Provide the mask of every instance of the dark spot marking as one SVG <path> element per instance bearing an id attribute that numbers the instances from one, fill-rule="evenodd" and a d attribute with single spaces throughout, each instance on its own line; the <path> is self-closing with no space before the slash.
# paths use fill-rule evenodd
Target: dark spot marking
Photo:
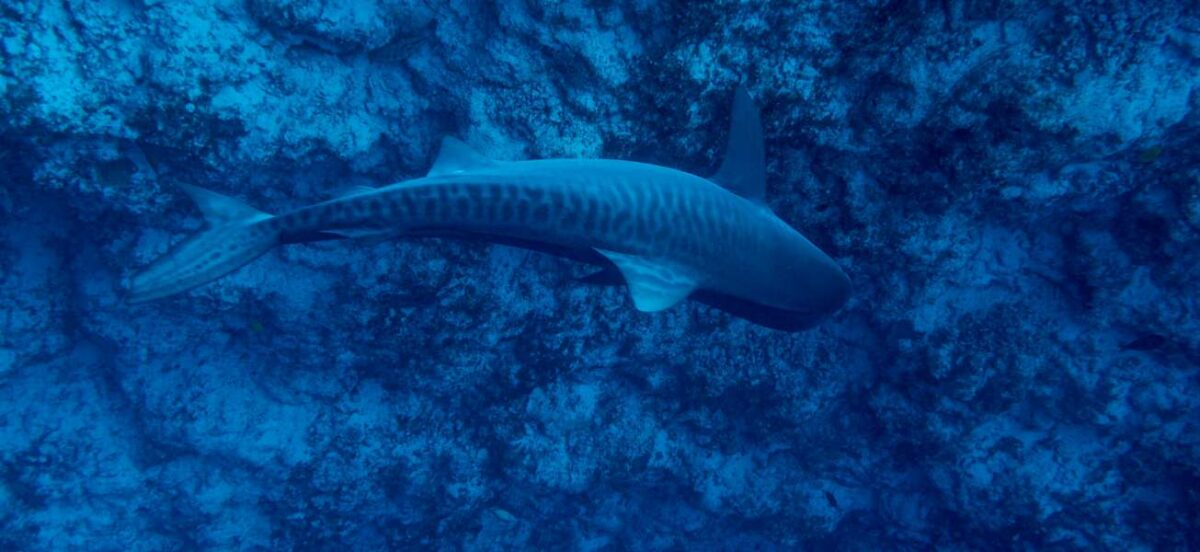
<path id="1" fill-rule="evenodd" d="M 628 213 L 624 212 L 617 212 L 613 218 L 613 226 L 617 229 L 623 228 L 630 222 L 630 218 Z"/>
<path id="2" fill-rule="evenodd" d="M 681 252 L 686 251 L 687 244 L 686 243 L 686 238 L 687 234 L 680 232 L 674 232 L 670 234 L 670 247 L 674 250 Z"/>
<path id="3" fill-rule="evenodd" d="M 486 216 L 488 221 L 497 221 L 498 203 L 493 200 L 489 200 L 486 205 Z"/>
<path id="4" fill-rule="evenodd" d="M 540 203 L 533 209 L 533 221 L 536 223 L 543 224 L 549 221 L 550 215 L 550 207 L 544 203 Z"/>
<path id="5" fill-rule="evenodd" d="M 321 225 L 328 224 L 330 221 L 335 220 L 336 214 L 336 208 L 327 206 L 328 207 L 323 207 L 318 210 L 314 225 Z"/>
<path id="6" fill-rule="evenodd" d="M 597 229 L 598 233 L 605 235 L 609 234 L 612 230 L 612 222 L 611 217 L 612 213 L 610 209 L 599 209 L 599 214 L 597 222 Z"/>
<path id="7" fill-rule="evenodd" d="M 665 227 L 661 227 L 657 225 L 650 225 L 649 228 L 650 235 L 656 240 L 668 241 L 673 234 L 670 230 L 670 228 Z"/>
<path id="8" fill-rule="evenodd" d="M 341 222 L 347 219 L 349 210 L 347 205 L 343 203 L 336 203 L 330 206 L 329 212 L 330 216 L 328 220 Z"/>
<path id="9" fill-rule="evenodd" d="M 511 221 L 513 216 L 513 207 L 511 202 L 507 201 L 503 201 L 501 207 L 501 220 L 505 222 Z"/>
<path id="10" fill-rule="evenodd" d="M 625 240 L 634 240 L 636 237 L 636 223 L 632 218 L 628 223 L 619 228 L 619 237 Z"/>
<path id="11" fill-rule="evenodd" d="M 597 222 L 596 218 L 596 199 L 588 197 L 583 199 L 585 204 L 584 213 L 583 229 L 590 234 L 595 232 Z"/>
<path id="12" fill-rule="evenodd" d="M 569 228 L 573 228 L 578 225 L 580 219 L 578 211 L 574 210 L 568 210 L 563 212 L 562 217 L 562 221 L 565 227 Z"/>

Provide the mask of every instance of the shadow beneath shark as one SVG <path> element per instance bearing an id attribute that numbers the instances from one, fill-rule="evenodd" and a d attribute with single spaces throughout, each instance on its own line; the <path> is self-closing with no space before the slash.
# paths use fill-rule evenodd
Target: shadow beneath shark
<path id="1" fill-rule="evenodd" d="M 626 286 L 625 280 L 616 266 L 607 258 L 592 249 L 574 248 L 492 234 L 455 231 L 414 229 L 405 233 L 405 238 L 420 238 L 451 239 L 481 244 L 509 246 L 579 262 L 600 268 L 595 272 L 578 280 L 582 283 L 594 286 Z M 781 331 L 794 332 L 810 329 L 823 319 L 823 315 L 769 307 L 728 295 L 706 290 L 699 290 L 689 296 L 689 300 L 695 301 L 757 325 Z M 296 243 L 345 239 L 344 236 L 326 233 L 317 233 L 290 242 Z"/>

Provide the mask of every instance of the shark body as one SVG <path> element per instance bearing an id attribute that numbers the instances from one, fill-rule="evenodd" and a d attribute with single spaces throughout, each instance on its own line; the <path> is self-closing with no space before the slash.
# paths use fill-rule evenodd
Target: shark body
<path id="1" fill-rule="evenodd" d="M 692 297 L 760 324 L 783 329 L 803 329 L 840 307 L 850 294 L 849 279 L 830 257 L 774 214 L 761 202 L 765 175 L 761 132 L 756 108 L 741 89 L 735 98 L 729 150 L 722 168 L 710 179 L 653 164 L 601 159 L 555 159 L 505 162 L 489 160 L 455 139 L 446 139 L 429 175 L 380 188 L 357 188 L 335 199 L 272 217 L 232 198 L 194 187 L 185 187 L 204 213 L 210 227 L 182 244 L 132 279 L 129 301 L 141 302 L 177 294 L 227 274 L 280 244 L 378 235 L 466 237 L 554 252 L 617 269 L 628 288 L 638 311 L 657 312 Z"/>

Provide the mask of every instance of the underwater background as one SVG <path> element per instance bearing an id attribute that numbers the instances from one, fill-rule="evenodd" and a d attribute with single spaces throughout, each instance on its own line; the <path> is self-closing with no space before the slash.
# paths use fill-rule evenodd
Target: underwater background
<path id="1" fill-rule="evenodd" d="M 1200 549 L 1200 95 L 1200 6 L 1185 0 L 688 2 L 329 0 L 6 0 L 0 11 L 0 550 L 383 549 L 773 550 L 796 549 Z M 204 185 L 275 213 L 319 201 L 349 184 L 381 185 L 425 174 L 443 135 L 457 136 L 494 158 L 603 157 L 648 161 L 708 175 L 720 164 L 733 89 L 743 82 L 762 110 L 768 162 L 768 205 L 838 261 L 855 283 L 849 304 L 812 330 L 792 334 L 759 327 L 691 302 L 655 315 L 635 311 L 625 289 L 582 285 L 580 265 L 522 250 L 450 240 L 355 241 L 281 248 L 226 278 L 182 296 L 134 307 L 120 300 L 129 275 L 203 223 L 177 185 Z"/>

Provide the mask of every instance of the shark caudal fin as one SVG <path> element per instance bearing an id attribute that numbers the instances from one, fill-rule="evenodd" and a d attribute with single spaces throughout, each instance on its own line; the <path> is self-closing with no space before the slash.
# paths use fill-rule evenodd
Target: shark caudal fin
<path id="1" fill-rule="evenodd" d="M 208 226 L 165 254 L 132 278 L 127 299 L 129 303 L 140 303 L 178 294 L 214 280 L 235 270 L 257 258 L 279 243 L 278 231 L 265 223 L 273 216 L 257 210 L 236 199 L 193 186 L 182 187 L 202 211 Z"/>

